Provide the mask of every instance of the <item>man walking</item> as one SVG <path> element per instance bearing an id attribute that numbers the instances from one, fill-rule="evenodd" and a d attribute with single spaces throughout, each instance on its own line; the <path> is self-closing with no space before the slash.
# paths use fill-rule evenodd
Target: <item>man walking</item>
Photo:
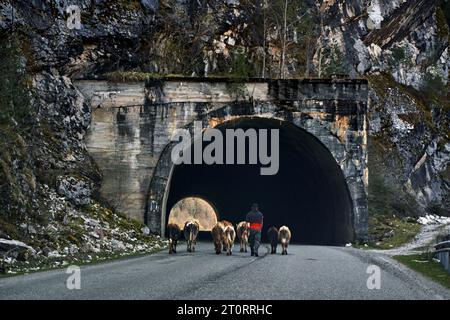
<path id="1" fill-rule="evenodd" d="M 246 219 L 247 224 L 248 222 L 250 232 L 249 236 L 249 240 L 251 251 L 252 256 L 258 257 L 258 249 L 260 245 L 261 237 L 261 232 L 263 225 L 263 215 L 258 208 L 258 204 L 254 203 L 252 206 L 251 211 L 247 214 Z"/>

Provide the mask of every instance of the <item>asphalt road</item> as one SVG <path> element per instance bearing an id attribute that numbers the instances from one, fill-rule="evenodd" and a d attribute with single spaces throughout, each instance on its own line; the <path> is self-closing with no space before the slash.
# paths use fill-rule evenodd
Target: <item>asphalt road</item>
<path id="1" fill-rule="evenodd" d="M 288 256 L 266 254 L 268 249 L 262 246 L 260 258 L 251 257 L 247 254 L 236 252 L 231 256 L 215 255 L 212 243 L 199 243 L 196 253 L 188 254 L 184 245 L 180 246 L 178 254 L 172 255 L 162 252 L 157 254 L 81 267 L 81 290 L 68 290 L 66 286 L 68 275 L 64 269 L 0 279 L 0 299 L 450 299 L 450 291 L 424 278 L 381 254 L 367 252 L 350 248 L 291 245 Z M 367 272 L 368 265 L 376 265 L 380 267 L 380 289 L 368 289 L 367 280 L 370 276 Z"/>

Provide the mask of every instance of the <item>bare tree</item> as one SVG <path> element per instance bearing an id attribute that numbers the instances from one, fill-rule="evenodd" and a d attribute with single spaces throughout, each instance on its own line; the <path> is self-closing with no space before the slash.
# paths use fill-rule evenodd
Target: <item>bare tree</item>
<path id="1" fill-rule="evenodd" d="M 283 27 L 283 37 L 282 46 L 281 61 L 280 74 L 280 78 L 285 78 L 285 64 L 286 50 L 287 30 L 287 20 L 288 4 L 288 0 L 285 0 L 284 10 L 283 19 L 284 24 Z"/>
<path id="2" fill-rule="evenodd" d="M 263 8 L 262 13 L 263 11 L 263 60 L 261 76 L 263 78 L 265 78 L 266 62 L 266 48 L 267 28 L 267 24 L 266 11 L 268 4 L 267 5 L 267 0 L 263 0 L 263 5 L 262 3 Z"/>
<path id="3" fill-rule="evenodd" d="M 293 44 L 297 44 L 297 39 L 293 35 L 301 34 L 307 32 L 311 32 L 311 30 L 305 31 L 305 27 L 309 22 L 308 18 L 310 13 L 304 0 L 272 0 L 265 11 L 267 12 L 267 19 L 265 19 L 264 32 L 269 28 L 275 30 L 279 41 L 280 55 L 278 75 L 281 79 L 286 77 L 286 62 L 289 48 L 293 46 Z"/>
<path id="4" fill-rule="evenodd" d="M 321 44 L 319 49 L 318 68 L 318 75 L 320 79 L 322 76 L 322 57 L 323 47 Z M 323 21 L 323 15 L 324 14 L 320 13 L 320 36 L 323 36 L 324 34 Z"/>

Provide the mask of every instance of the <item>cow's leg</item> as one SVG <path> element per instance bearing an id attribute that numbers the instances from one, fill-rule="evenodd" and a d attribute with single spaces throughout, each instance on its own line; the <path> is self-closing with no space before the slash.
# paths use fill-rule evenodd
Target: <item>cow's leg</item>
<path id="1" fill-rule="evenodd" d="M 216 246 L 216 254 L 220 254 L 222 250 L 221 245 L 221 243 L 216 243 L 215 248 Z"/>

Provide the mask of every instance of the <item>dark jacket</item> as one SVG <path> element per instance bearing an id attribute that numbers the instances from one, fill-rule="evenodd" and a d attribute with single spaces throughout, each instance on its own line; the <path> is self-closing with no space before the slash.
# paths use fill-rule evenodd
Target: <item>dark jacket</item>
<path id="1" fill-rule="evenodd" d="M 253 229 L 257 229 L 261 230 L 263 223 L 263 215 L 261 212 L 252 210 L 252 211 L 249 212 L 246 217 L 246 222 L 250 223 L 250 228 Z"/>

